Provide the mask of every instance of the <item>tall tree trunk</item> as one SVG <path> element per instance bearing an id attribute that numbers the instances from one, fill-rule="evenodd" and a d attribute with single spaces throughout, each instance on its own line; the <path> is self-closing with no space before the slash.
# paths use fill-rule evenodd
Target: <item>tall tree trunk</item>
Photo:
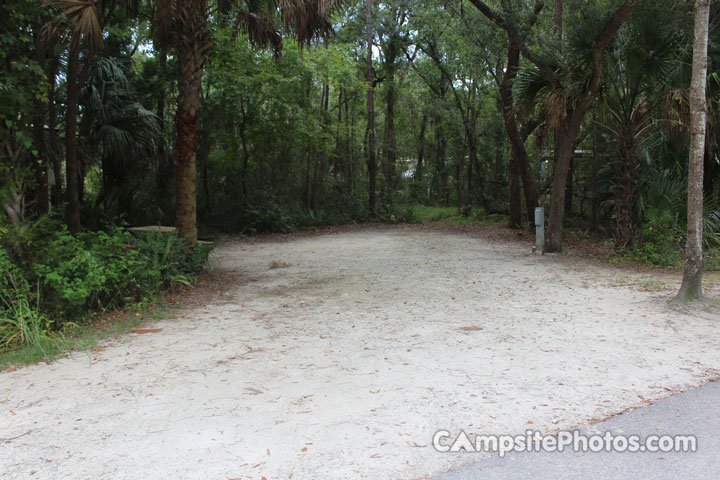
<path id="1" fill-rule="evenodd" d="M 448 206 L 449 202 L 448 174 L 446 164 L 447 140 L 442 131 L 442 127 L 439 118 L 435 120 L 435 132 L 437 145 L 436 150 L 437 157 L 436 160 L 436 169 L 438 173 L 440 184 L 440 199 L 443 205 Z"/>
<path id="2" fill-rule="evenodd" d="M 332 171 L 335 182 L 337 184 L 340 173 L 342 170 L 342 165 L 345 163 L 341 160 L 342 152 L 342 147 L 343 137 L 342 133 L 343 127 L 343 120 L 342 116 L 343 110 L 343 87 L 339 87 L 338 90 L 337 106 L 338 110 L 336 123 L 335 142 L 335 148 L 333 154 L 333 160 Z"/>
<path id="3" fill-rule="evenodd" d="M 534 217 L 534 210 L 538 205 L 538 196 L 529 166 L 529 159 L 525 146 L 524 139 L 519 130 L 512 100 L 512 87 L 518 71 L 519 66 L 520 52 L 516 45 L 510 45 L 507 55 L 507 67 L 499 88 L 503 118 L 511 147 L 510 176 L 513 171 L 522 178 L 528 221 L 533 223 Z M 510 186 L 511 204 L 511 218 L 513 213 L 512 202 L 517 202 L 517 206 L 514 215 L 518 215 L 519 199 L 513 199 L 512 195 L 516 194 L 513 189 L 518 188 L 511 182 Z M 511 219 L 510 224 L 520 225 L 520 216 Z"/>
<path id="4" fill-rule="evenodd" d="M 205 46 L 200 39 L 204 38 L 199 12 L 194 12 L 188 16 L 194 17 L 189 26 L 188 40 L 178 45 L 178 89 L 176 123 L 177 137 L 173 155 L 176 172 L 175 210 L 176 224 L 179 234 L 193 244 L 197 242 L 196 183 L 196 161 L 198 120 L 203 68 L 209 41 Z"/>
<path id="5" fill-rule="evenodd" d="M 466 135 L 466 140 L 468 147 L 468 176 L 472 176 L 472 165 L 479 165 L 479 161 L 477 147 L 477 140 L 475 122 L 475 118 L 471 116 Z M 481 171 L 478 168 L 477 177 L 478 194 L 483 207 L 487 213 L 489 208 L 488 200 L 488 196 L 485 191 L 484 179 Z M 468 197 L 465 203 L 471 205 L 472 196 L 471 193 L 471 184 L 468 178 Z"/>
<path id="6" fill-rule="evenodd" d="M 396 152 L 395 111 L 396 97 L 394 73 L 394 67 L 391 66 L 387 77 L 386 106 L 386 126 L 385 130 L 386 138 L 386 153 L 385 170 L 384 174 L 386 179 L 385 202 L 389 204 L 392 203 L 392 198 L 394 187 L 394 176 L 396 160 Z"/>
<path id="7" fill-rule="evenodd" d="M 563 20 L 563 0 L 555 0 L 554 7 L 554 32 L 559 41 L 562 42 L 563 30 L 562 26 Z"/>
<path id="8" fill-rule="evenodd" d="M 573 187 L 574 173 L 574 158 L 571 158 L 567 174 L 565 196 L 565 208 L 566 214 L 572 214 L 574 189 Z"/>
<path id="9" fill-rule="evenodd" d="M 312 209 L 312 169 L 313 149 L 309 146 L 306 152 L 306 166 L 304 192 L 304 205 L 307 210 Z"/>
<path id="10" fill-rule="evenodd" d="M 472 93 L 469 99 L 467 109 L 466 139 L 468 146 L 468 155 L 467 176 L 466 180 L 467 186 L 467 198 L 465 202 L 469 208 L 465 210 L 469 212 L 471 209 L 473 198 L 473 165 L 479 165 L 477 146 L 477 130 L 476 125 L 477 115 L 477 111 L 475 103 L 477 89 L 473 88 Z M 484 189 L 482 173 L 479 169 L 477 173 L 479 180 L 481 200 L 486 211 L 487 211 L 487 196 Z"/>
<path id="11" fill-rule="evenodd" d="M 356 120 L 350 112 L 350 99 L 346 96 L 344 102 L 344 109 L 345 113 L 344 117 L 345 127 L 345 157 L 344 161 L 346 176 L 346 183 L 349 188 L 348 194 L 352 197 L 354 190 L 354 159 L 352 154 L 354 141 L 354 123 Z"/>
<path id="12" fill-rule="evenodd" d="M 592 159 L 591 178 L 593 183 L 596 181 L 599 168 L 598 163 L 598 154 L 597 156 L 598 149 L 597 126 L 597 114 L 596 109 L 593 109 L 592 155 Z M 591 202 L 591 231 L 596 231 L 597 227 L 597 212 L 599 205 L 599 201 L 596 188 L 593 188 Z"/>
<path id="13" fill-rule="evenodd" d="M 245 121 L 244 118 L 239 128 L 239 132 L 243 154 L 242 164 L 241 171 L 241 184 L 243 200 L 247 200 L 247 182 L 249 159 L 250 158 L 249 149 L 245 133 Z"/>
<path id="14" fill-rule="evenodd" d="M 376 210 L 376 176 L 375 123 L 374 94 L 374 82 L 372 65 L 373 25 L 372 15 L 373 13 L 373 0 L 367 0 L 366 7 L 366 33 L 367 37 L 366 76 L 366 80 L 368 84 L 367 99 L 367 114 L 366 151 L 369 180 L 369 212 L 371 216 L 375 216 Z"/>
<path id="15" fill-rule="evenodd" d="M 710 0 L 695 0 L 695 17 L 692 74 L 690 97 L 691 122 L 690 157 L 688 177 L 688 223 L 684 270 L 682 284 L 675 299 L 676 303 L 686 303 L 703 297 L 702 284 L 703 238 L 703 167 L 706 131 L 706 91 L 707 57 Z"/>
<path id="16" fill-rule="evenodd" d="M 564 221 L 565 215 L 565 196 L 568 170 L 573 156 L 575 143 L 582 119 L 582 115 L 576 110 L 575 115 L 563 122 L 563 126 L 557 130 L 556 155 L 553 177 L 553 186 L 551 196 L 551 208 L 548 220 L 549 224 L 545 247 L 545 252 L 552 253 L 562 251 Z M 590 108 L 578 105 L 578 109 L 583 108 Z"/>
<path id="17" fill-rule="evenodd" d="M 456 197 L 457 195 L 457 214 L 461 215 L 463 211 L 463 188 L 464 188 L 462 176 L 466 145 L 466 143 L 460 134 L 459 136 L 458 141 L 461 146 L 460 154 L 455 163 Z"/>
<path id="18" fill-rule="evenodd" d="M 519 175 L 519 166 L 516 158 L 511 152 L 509 164 L 509 208 L 509 228 L 520 228 L 522 223 Z"/>
<path id="19" fill-rule="evenodd" d="M 47 115 L 47 106 L 46 102 L 40 99 L 34 99 L 33 135 L 35 148 L 38 152 L 34 162 L 36 190 L 35 193 L 35 207 L 37 215 L 43 215 L 49 212 L 50 202 L 48 186 L 48 166 L 50 163 L 48 157 L 48 151 L 45 136 L 45 127 Z M 47 50 L 38 37 L 36 44 L 36 57 L 39 65 L 46 71 L 47 69 Z"/>
<path id="20" fill-rule="evenodd" d="M 425 145 L 425 136 L 428 120 L 428 113 L 424 111 L 421 123 L 418 140 L 418 155 L 416 168 L 413 177 L 415 198 L 418 202 L 422 198 L 421 193 L 424 193 L 424 167 Z"/>
<path id="21" fill-rule="evenodd" d="M 197 160 L 200 170 L 200 183 L 202 187 L 202 197 L 204 201 L 204 208 L 200 210 L 201 218 L 207 218 L 212 216 L 213 209 L 211 192 L 209 186 L 209 180 L 208 167 L 211 148 L 211 141 L 210 132 L 207 127 L 200 127 L 198 133 L 198 138 Z"/>
<path id="22" fill-rule="evenodd" d="M 166 83 L 164 80 L 167 68 L 167 48 L 161 48 L 159 54 L 159 68 L 161 79 L 156 100 L 157 103 L 156 112 L 158 119 L 158 127 L 160 132 L 160 136 L 158 148 L 158 152 L 163 158 L 164 156 L 166 148 L 164 135 L 165 129 L 165 119 L 166 87 Z"/>
<path id="23" fill-rule="evenodd" d="M 615 189 L 614 196 L 614 213 L 616 224 L 614 239 L 616 247 L 626 247 L 632 245 L 636 239 L 637 231 L 637 221 L 635 211 L 637 200 L 636 186 L 638 170 L 638 164 L 634 139 L 634 132 L 626 130 L 631 127 L 627 126 L 620 145 L 617 160 L 616 175 L 619 182 Z"/>
<path id="24" fill-rule="evenodd" d="M 80 233 L 81 227 L 79 208 L 79 166 L 77 142 L 77 122 L 79 111 L 79 95 L 80 53 L 79 38 L 73 38 L 70 44 L 68 55 L 67 79 L 66 86 L 67 91 L 66 124 L 66 184 L 67 182 L 65 217 L 70 233 L 75 234 Z"/>
<path id="25" fill-rule="evenodd" d="M 53 58 L 49 61 L 48 76 L 48 142 L 50 151 L 48 153 L 51 162 L 53 175 L 55 182 L 52 187 L 52 204 L 55 209 L 59 209 L 63 202 L 63 193 L 62 168 L 60 154 L 60 148 L 58 142 L 56 128 L 56 119 L 55 98 L 57 67 L 57 61 Z"/>

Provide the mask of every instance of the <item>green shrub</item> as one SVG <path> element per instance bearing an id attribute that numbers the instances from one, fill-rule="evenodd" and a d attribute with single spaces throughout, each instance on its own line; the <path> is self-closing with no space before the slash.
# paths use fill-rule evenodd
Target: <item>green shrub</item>
<path id="1" fill-rule="evenodd" d="M 6 250 L 0 245 L 0 349 L 5 349 L 17 346 L 28 345 L 43 348 L 50 326 L 50 321 L 40 313 L 37 307 L 37 296 L 33 299 L 29 286 L 19 268 L 11 262 Z M 0 228 L 0 236 L 7 231 Z"/>
<path id="2" fill-rule="evenodd" d="M 640 231 L 641 239 L 636 245 L 631 255 L 638 261 L 659 266 L 674 267 L 682 265 L 684 250 L 684 234 L 678 227 L 676 219 L 668 212 L 651 215 L 647 222 L 643 225 Z"/>
<path id="3" fill-rule="evenodd" d="M 155 232 L 142 232 L 131 238 L 131 242 L 141 255 L 147 268 L 158 273 L 161 287 L 165 287 L 173 283 L 189 283 L 186 281 L 177 281 L 183 278 L 189 280 L 202 271 L 215 245 L 211 244 L 199 243 L 193 247 L 175 234 Z"/>
<path id="4" fill-rule="evenodd" d="M 377 220 L 392 223 L 417 223 L 417 218 L 413 210 L 409 207 L 390 204 L 383 204 L 378 207 L 376 213 Z"/>
<path id="5" fill-rule="evenodd" d="M 174 234 L 149 232 L 134 236 L 118 228 L 105 232 L 87 232 L 72 237 L 64 227 L 56 233 L 33 266 L 32 273 L 38 280 L 42 293 L 40 308 L 53 317 L 67 321 L 83 316 L 88 312 L 118 307 L 146 299 L 172 283 L 189 284 L 202 269 L 212 248 L 201 244 L 194 248 Z"/>
<path id="6" fill-rule="evenodd" d="M 134 300 L 139 300 L 145 291 L 152 292 L 161 287 L 160 273 L 148 267 L 137 249 L 132 246 L 129 234 L 120 231 L 83 233 L 73 237 L 63 228 L 54 238 L 34 268 L 34 272 L 39 279 L 44 293 L 42 308 L 66 318 L 82 314 L 87 311 L 118 306 Z"/>

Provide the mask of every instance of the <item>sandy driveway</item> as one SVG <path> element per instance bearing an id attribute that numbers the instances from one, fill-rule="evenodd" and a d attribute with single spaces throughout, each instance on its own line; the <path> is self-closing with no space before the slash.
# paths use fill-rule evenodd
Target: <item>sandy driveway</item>
<path id="1" fill-rule="evenodd" d="M 433 433 L 440 429 L 492 434 L 522 433 L 529 427 L 543 431 L 570 427 L 669 395 L 672 391 L 702 384 L 720 368 L 720 319 L 709 315 L 689 316 L 667 310 L 665 302 L 672 292 L 659 289 L 651 277 L 533 255 L 526 246 L 493 244 L 470 236 L 406 230 L 371 231 L 306 237 L 291 241 L 227 244 L 218 250 L 219 268 L 252 279 L 212 304 L 151 325 L 161 332 L 121 337 L 97 354 L 0 374 L 0 470 L 5 478 L 282 478 L 287 479 L 418 478 L 482 458 L 477 454 L 441 454 L 430 446 Z"/>

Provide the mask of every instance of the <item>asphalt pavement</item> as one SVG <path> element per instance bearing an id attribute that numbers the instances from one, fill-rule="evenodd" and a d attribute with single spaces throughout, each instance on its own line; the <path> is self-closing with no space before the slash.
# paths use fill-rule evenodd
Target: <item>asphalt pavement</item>
<path id="1" fill-rule="evenodd" d="M 602 479 L 663 480 L 691 480 L 720 479 L 720 382 L 711 382 L 697 389 L 677 394 L 657 402 L 652 405 L 622 414 L 578 431 L 583 435 L 604 434 L 608 431 L 615 435 L 639 435 L 641 446 L 649 435 L 691 435 L 696 437 L 696 452 L 596 452 L 582 452 L 566 449 L 562 452 L 509 452 L 503 458 L 495 457 L 442 474 L 433 476 L 431 480 L 513 480 L 517 479 L 550 480 Z"/>

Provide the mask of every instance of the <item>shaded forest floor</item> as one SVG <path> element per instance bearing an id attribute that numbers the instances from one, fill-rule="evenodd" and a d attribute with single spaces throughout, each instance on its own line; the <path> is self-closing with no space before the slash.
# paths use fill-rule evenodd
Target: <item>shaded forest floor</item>
<path id="1" fill-rule="evenodd" d="M 530 428 L 546 432 L 590 423 L 717 378 L 720 367 L 720 324 L 717 313 L 671 311 L 666 304 L 679 285 L 679 273 L 641 272 L 585 260 L 600 255 L 570 245 L 570 256 L 531 255 L 532 234 L 495 227 L 415 225 L 334 227 L 317 232 L 227 240 L 213 255 L 221 288 L 211 295 L 195 299 L 166 319 L 152 321 L 86 355 L 0 373 L 0 468 L 10 478 L 170 477 L 241 478 L 419 478 L 482 458 L 477 454 L 440 454 L 431 447 L 432 435 L 439 429 L 489 434 L 519 434 Z M 718 279 L 710 274 L 706 292 L 720 301 Z"/>

